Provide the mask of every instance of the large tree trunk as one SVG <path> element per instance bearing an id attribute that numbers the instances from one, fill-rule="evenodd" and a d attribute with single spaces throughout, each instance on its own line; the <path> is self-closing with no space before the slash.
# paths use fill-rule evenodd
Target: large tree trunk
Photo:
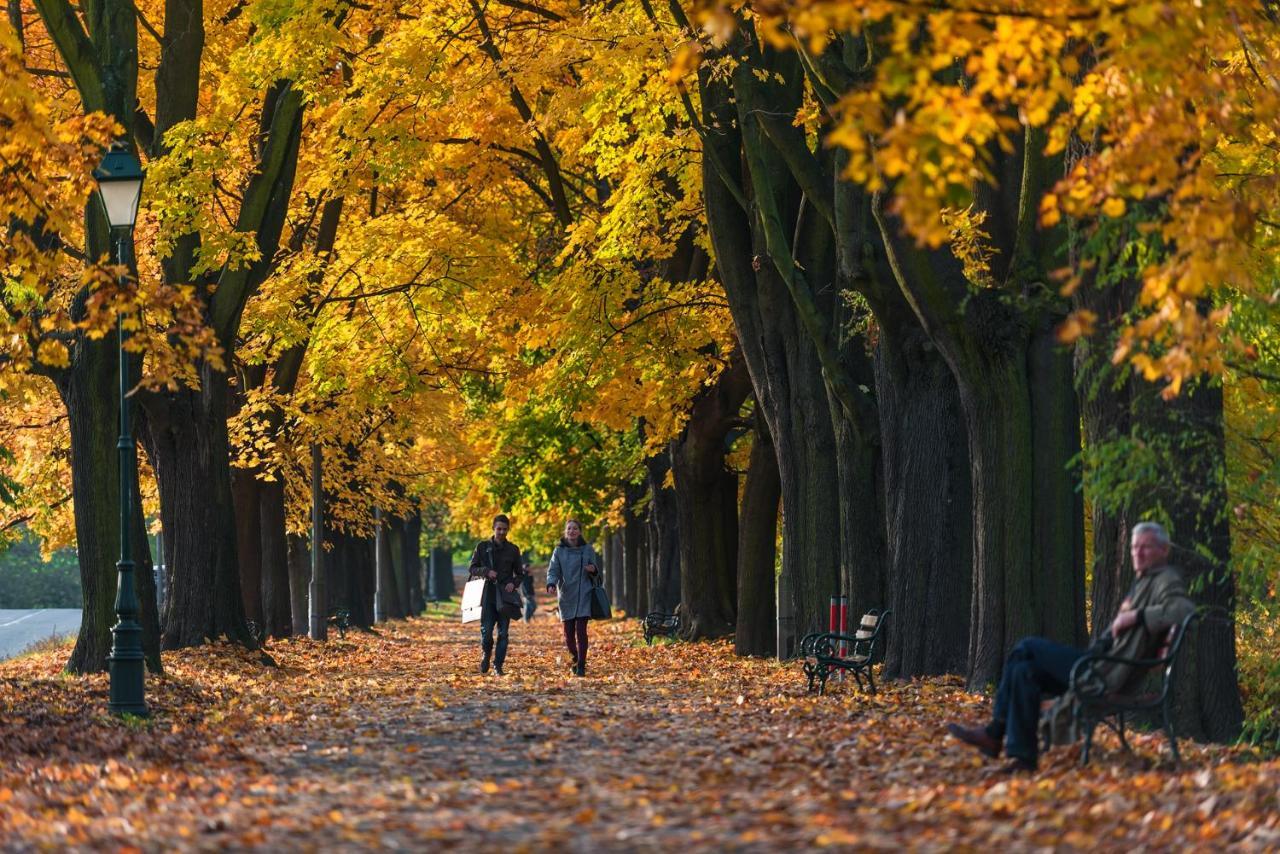
<path id="1" fill-rule="evenodd" d="M 425 608 L 422 579 L 422 560 L 420 555 L 422 523 L 420 509 L 416 505 L 404 521 L 401 545 L 407 584 L 407 616 L 419 616 Z"/>
<path id="2" fill-rule="evenodd" d="M 286 537 L 287 545 L 287 552 L 289 592 L 289 603 L 293 635 L 305 638 L 309 632 L 309 586 L 311 578 L 311 558 L 307 537 L 288 533 Z"/>
<path id="3" fill-rule="evenodd" d="M 116 372 L 115 343 L 109 339 L 76 341 L 71 368 L 58 376 L 57 387 L 68 414 L 72 492 L 79 569 L 82 592 L 82 615 L 77 641 L 65 668 L 72 673 L 105 672 L 112 641 L 110 629 L 116 623 L 114 604 L 117 582 L 116 562 L 120 552 L 120 516 L 118 442 L 118 399 L 101 391 L 112 387 Z"/>
<path id="4" fill-rule="evenodd" d="M 391 548 L 391 555 L 392 577 L 395 592 L 392 615 L 393 619 L 403 619 L 409 614 L 407 567 L 405 560 L 404 545 L 404 522 L 402 518 L 396 517 L 391 520 L 389 543 Z"/>
<path id="5" fill-rule="evenodd" d="M 781 486 L 776 457 L 765 419 L 757 407 L 752 449 L 745 481 L 739 518 L 738 568 L 738 604 L 735 631 L 735 653 L 744 656 L 772 656 L 776 654 L 775 564 L 776 560 L 776 539 Z"/>
<path id="6" fill-rule="evenodd" d="M 669 454 L 666 450 L 646 460 L 651 497 L 648 520 L 650 559 L 647 573 L 650 609 L 673 613 L 680 603 L 681 585 L 680 543 L 681 535 L 675 491 L 664 485 L 667 473 L 670 469 Z"/>
<path id="7" fill-rule="evenodd" d="M 1199 380 L 1188 385 L 1179 397 L 1150 413 L 1154 429 L 1173 437 L 1178 459 L 1169 461 L 1169 468 L 1178 472 L 1166 483 L 1171 489 L 1157 491 L 1158 499 L 1169 512 L 1174 546 L 1170 561 L 1180 566 L 1197 603 L 1212 607 L 1193 637 L 1178 684 L 1177 704 L 1178 732 L 1193 738 L 1228 743 L 1238 736 L 1244 719 L 1238 683 L 1235 643 L 1235 580 L 1230 564 L 1230 531 L 1228 523 L 1222 389 L 1216 380 Z M 1152 401 L 1148 409 L 1161 406 L 1160 401 Z"/>
<path id="8" fill-rule="evenodd" d="M 252 646 L 256 644 L 246 625 L 238 568 L 235 516 L 232 498 L 226 414 L 227 380 L 205 365 L 200 390 L 185 389 L 144 397 L 147 414 L 147 444 L 159 486 L 162 517 L 165 521 L 165 563 L 169 568 L 170 580 L 162 644 L 167 649 L 196 645 L 223 637 Z"/>
<path id="9" fill-rule="evenodd" d="M 1075 393 L 1072 357 L 1056 340 L 1055 329 L 1064 317 L 1046 312 L 1030 342 L 1028 353 L 1028 371 L 1031 408 L 1032 449 L 1033 553 L 1032 560 L 1034 593 L 1041 634 L 1072 646 L 1086 646 L 1085 561 L 1083 498 L 1072 462 L 1078 458 L 1081 448 L 1080 414 Z"/>
<path id="10" fill-rule="evenodd" d="M 431 595 L 437 600 L 450 600 L 456 595 L 452 566 L 452 556 L 451 549 L 447 547 L 436 546 L 431 549 L 430 556 L 430 569 L 432 581 Z"/>
<path id="11" fill-rule="evenodd" d="M 262 582 L 262 536 L 260 487 L 254 470 L 236 467 L 231 471 L 232 495 L 236 524 L 237 561 L 239 566 L 242 601 L 246 618 L 252 624 L 255 634 L 263 637 Z"/>
<path id="12" fill-rule="evenodd" d="M 266 636 L 277 638 L 287 637 L 295 632 L 292 617 L 291 580 L 286 529 L 286 515 L 284 485 L 279 479 L 259 483 L 259 498 L 261 549 L 261 571 L 263 630 Z"/>
<path id="13" fill-rule="evenodd" d="M 374 538 L 343 535 L 341 575 L 346 581 L 345 605 L 348 609 L 351 625 L 363 628 L 371 628 L 373 624 L 373 602 L 375 590 L 375 576 L 376 544 Z M 404 613 L 397 611 L 395 617 L 401 619 Z"/>
<path id="14" fill-rule="evenodd" d="M 1006 653 L 1020 637 L 1037 634 L 1032 557 L 1032 463 L 1030 398 L 1021 349 L 1002 359 L 993 357 L 956 370 L 969 442 L 973 495 L 973 558 L 974 576 L 968 666 L 970 687 L 980 687 L 999 681 Z"/>
<path id="15" fill-rule="evenodd" d="M 744 361 L 736 353 L 713 385 L 706 388 L 694 399 L 689 419 L 680 436 L 669 444 L 680 530 L 681 598 L 684 616 L 682 635 L 687 640 L 727 636 L 733 632 L 737 603 L 737 514 L 738 478 L 725 465 L 728 432 L 736 426 L 739 411 L 750 390 L 750 379 Z"/>
<path id="16" fill-rule="evenodd" d="M 771 224 L 797 222 L 801 195 L 783 162 L 761 149 L 757 133 L 751 173 L 743 170 L 744 135 L 739 126 L 755 122 L 741 98 L 724 82 L 703 71 L 701 79 L 704 122 L 722 130 L 706 138 L 704 151 L 712 168 L 704 169 L 704 193 L 709 227 L 717 263 L 754 388 L 774 441 L 782 488 L 783 544 L 782 573 L 791 580 L 781 588 L 791 591 L 797 634 L 825 628 L 828 599 L 841 588 L 841 497 L 836 461 L 837 449 L 822 362 L 814 342 L 777 267 L 786 260 L 772 255 L 758 199 L 745 197 L 750 188 L 767 188 Z M 778 651 L 782 657 L 792 653 L 787 647 Z"/>
<path id="17" fill-rule="evenodd" d="M 643 519 L 636 511 L 636 505 L 643 500 L 645 493 L 643 484 L 627 484 L 624 489 L 624 526 L 623 530 L 624 550 L 624 607 L 630 616 L 643 618 L 645 613 L 642 608 L 640 592 L 640 583 L 643 572 L 643 542 L 645 534 L 645 527 Z"/>
<path id="18" fill-rule="evenodd" d="M 882 446 L 892 615 L 886 633 L 885 675 L 892 678 L 966 671 L 972 584 L 970 473 L 958 391 L 951 371 L 917 324 L 901 329 L 895 324 L 882 326 L 876 353 L 876 385 Z"/>

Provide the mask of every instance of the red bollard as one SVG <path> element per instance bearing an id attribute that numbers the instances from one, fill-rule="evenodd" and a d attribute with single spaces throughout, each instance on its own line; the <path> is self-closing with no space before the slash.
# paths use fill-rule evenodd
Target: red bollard
<path id="1" fill-rule="evenodd" d="M 839 624 L 839 632 L 842 636 L 848 634 L 848 596 L 840 595 L 838 604 L 839 610 L 838 618 Z M 849 651 L 847 641 L 841 640 L 840 645 L 839 654 L 842 658 L 847 656 Z"/>
<path id="2" fill-rule="evenodd" d="M 828 632 L 833 633 L 837 632 L 838 606 L 839 596 L 830 596 L 829 628 Z"/>

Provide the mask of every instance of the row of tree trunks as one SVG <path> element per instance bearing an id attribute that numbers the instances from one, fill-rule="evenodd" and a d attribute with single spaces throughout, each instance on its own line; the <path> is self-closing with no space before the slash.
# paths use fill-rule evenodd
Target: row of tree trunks
<path id="1" fill-rule="evenodd" d="M 348 610 L 351 625 L 363 628 L 371 628 L 374 621 L 375 568 L 376 554 L 375 538 L 358 536 L 326 529 L 325 535 L 326 550 L 322 556 L 328 600 L 327 611 Z"/>

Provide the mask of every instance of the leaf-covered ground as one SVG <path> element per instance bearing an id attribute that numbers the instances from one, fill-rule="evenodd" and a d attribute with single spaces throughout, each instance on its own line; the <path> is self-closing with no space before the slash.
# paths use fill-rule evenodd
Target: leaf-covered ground
<path id="1" fill-rule="evenodd" d="M 437 842 L 477 848 L 560 849 L 768 850 L 830 846 L 850 848 L 1057 847 L 1069 849 L 1198 848 L 1233 844 L 1256 850 L 1280 849 L 1280 761 L 1255 762 L 1235 751 L 1189 745 L 1180 772 L 1157 764 L 1159 739 L 1138 736 L 1138 755 L 1126 756 L 1107 738 L 1095 763 L 1080 771 L 1075 749 L 1054 751 L 1034 777 L 1001 778 L 973 753 L 940 736 L 944 720 L 979 717 L 986 704 L 948 678 L 891 685 L 872 698 L 838 685 L 833 696 L 808 697 L 796 665 L 735 659 L 726 643 L 643 646 L 634 620 L 594 625 L 589 676 L 573 678 L 553 620 L 541 610 L 530 625 L 515 624 L 506 677 L 479 676 L 476 631 L 442 615 L 393 624 L 320 644 L 301 639 L 270 644 L 278 669 L 225 644 L 166 655 L 167 678 L 147 680 L 154 717 L 147 723 L 117 721 L 106 715 L 106 677 L 74 678 L 59 674 L 65 649 L 0 663 L 0 845 L 7 849 L 138 846 L 143 849 L 422 847 Z"/>

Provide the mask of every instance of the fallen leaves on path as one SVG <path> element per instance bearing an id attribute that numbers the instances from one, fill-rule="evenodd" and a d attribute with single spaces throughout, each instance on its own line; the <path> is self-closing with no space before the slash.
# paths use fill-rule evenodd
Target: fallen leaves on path
<path id="1" fill-rule="evenodd" d="M 832 846 L 842 848 L 1060 847 L 1084 849 L 1187 848 L 1229 844 L 1257 850 L 1280 848 L 1280 761 L 1252 762 L 1238 750 L 1187 744 L 1181 769 L 1166 768 L 1159 737 L 1138 735 L 1136 756 L 1125 755 L 1108 737 L 1090 767 L 1078 769 L 1076 749 L 1053 751 L 1035 776 L 1000 778 L 976 754 L 940 736 L 944 720 L 981 717 L 986 702 L 947 678 L 888 684 L 872 698 L 840 684 L 826 697 L 807 696 L 797 665 L 735 658 L 728 643 L 643 645 L 636 621 L 593 622 L 589 676 L 574 679 L 554 621 L 540 613 L 530 625 L 514 624 L 506 677 L 479 676 L 477 630 L 440 617 L 393 623 L 322 644 L 299 638 L 269 645 L 279 667 L 264 666 L 256 655 L 224 644 L 166 654 L 167 677 L 148 679 L 149 722 L 121 722 L 107 715 L 107 678 L 60 675 L 64 652 L 44 653 L 0 664 L 0 846 L 16 849 L 69 846 L 156 849 L 416 847 L 435 842 L 484 848 L 763 850 Z"/>

